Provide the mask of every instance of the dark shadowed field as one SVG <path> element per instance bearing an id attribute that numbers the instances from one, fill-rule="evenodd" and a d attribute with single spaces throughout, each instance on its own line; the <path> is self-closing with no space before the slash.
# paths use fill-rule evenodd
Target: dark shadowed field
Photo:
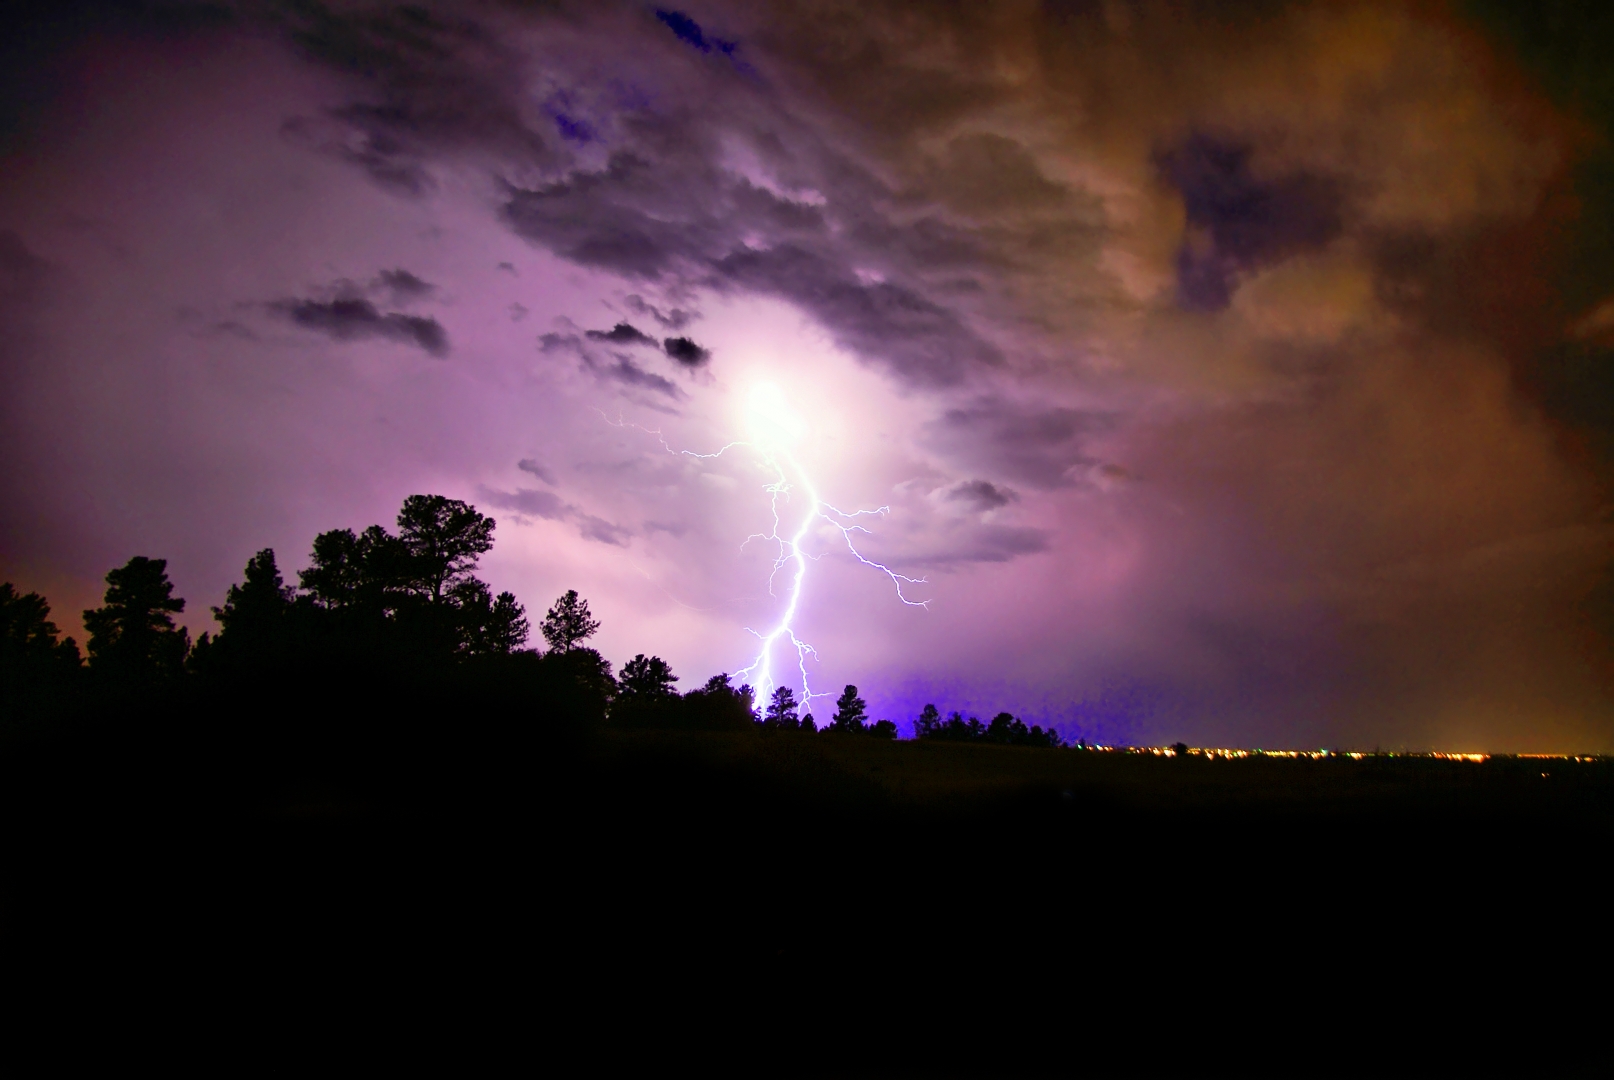
<path id="1" fill-rule="evenodd" d="M 514 728 L 469 705 L 460 726 L 403 722 L 396 711 L 335 725 L 308 722 L 143 716 L 11 737 L 4 746 L 6 947 L 49 1001 L 138 1003 L 165 1018 L 141 1030 L 160 1043 L 186 1027 L 282 1033 L 256 1045 L 255 1061 L 299 1061 L 292 1036 L 321 1030 L 472 1055 L 512 1037 L 540 1057 L 583 1045 L 595 1062 L 688 1060 L 762 1074 L 982 1074 L 1236 1071 L 1251 1075 L 1416 1071 L 1454 1052 L 1408 1036 L 1409 1026 L 1466 1033 L 1461 1053 L 1523 1054 L 1544 1072 L 1585 1071 L 1599 1060 L 1609 911 L 1604 876 L 1614 830 L 1614 769 L 1608 761 L 1493 758 L 1481 763 L 1406 757 L 1226 760 L 781 734 Z M 458 1042 L 466 1018 L 482 1036 Z"/>

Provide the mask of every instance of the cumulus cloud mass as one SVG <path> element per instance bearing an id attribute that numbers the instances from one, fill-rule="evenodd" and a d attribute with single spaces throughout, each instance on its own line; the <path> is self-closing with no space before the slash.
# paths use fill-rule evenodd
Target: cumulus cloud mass
<path id="1" fill-rule="evenodd" d="M 1552 37 L 1503 4 L 873 3 L 428 3 L 168 4 L 160 17 L 83 15 L 55 23 L 0 117 L 0 379 L 7 516 L 0 570 L 68 612 L 90 605 L 105 569 L 135 554 L 166 557 L 197 631 L 250 554 L 270 544 L 295 568 L 318 530 L 387 521 L 404 495 L 431 490 L 503 511 L 487 575 L 538 612 L 568 587 L 590 598 L 608 658 L 659 652 L 690 685 L 746 665 L 782 603 L 773 512 L 791 529 L 817 498 L 835 510 L 802 533 L 810 564 L 797 631 L 814 645 L 809 692 L 861 686 L 875 713 L 907 725 L 922 705 L 1019 714 L 1089 739 L 1508 750 L 1614 750 L 1610 686 L 1614 273 L 1607 81 L 1551 55 Z"/>

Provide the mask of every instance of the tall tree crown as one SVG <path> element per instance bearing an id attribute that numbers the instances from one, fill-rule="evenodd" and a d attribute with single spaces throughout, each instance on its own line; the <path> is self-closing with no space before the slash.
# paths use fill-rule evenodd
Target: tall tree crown
<path id="1" fill-rule="evenodd" d="M 798 712 L 798 705 L 792 688 L 788 686 L 779 686 L 772 692 L 765 713 L 765 722 L 777 727 L 792 729 L 799 727 Z"/>
<path id="2" fill-rule="evenodd" d="M 482 514 L 465 502 L 438 495 L 412 495 L 405 499 L 397 520 L 400 540 L 411 561 L 415 588 L 429 596 L 434 603 L 441 603 L 447 591 L 470 576 L 475 569 L 480 555 L 491 549 L 495 520 Z"/>
<path id="3" fill-rule="evenodd" d="M 366 607 L 384 610 L 406 584 L 405 566 L 408 558 L 402 543 L 378 524 L 357 535 L 350 529 L 331 530 L 316 536 L 311 557 L 312 566 L 298 574 L 302 587 L 319 606 L 330 608 Z"/>
<path id="4" fill-rule="evenodd" d="M 166 560 L 136 556 L 122 567 L 107 572 L 103 607 L 83 612 L 85 628 L 89 632 L 88 649 L 93 666 L 117 666 L 132 674 L 177 674 L 189 650 L 188 632 L 175 628 L 171 614 L 184 612 L 185 600 L 173 596 L 173 587 L 166 574 Z"/>
<path id="5" fill-rule="evenodd" d="M 672 684 L 679 680 L 666 662 L 658 657 L 638 654 L 623 665 L 618 677 L 622 695 L 627 698 L 648 700 L 669 697 L 676 693 Z"/>
<path id="6" fill-rule="evenodd" d="M 599 630 L 600 623 L 592 618 L 587 602 L 579 598 L 577 590 L 568 590 L 547 612 L 541 624 L 541 631 L 550 648 L 566 653 Z"/>
<path id="7" fill-rule="evenodd" d="M 226 632 L 235 626 L 265 623 L 280 617 L 291 606 L 294 589 L 285 585 L 277 565 L 274 550 L 266 548 L 256 553 L 247 563 L 242 584 L 229 586 L 224 605 L 211 609 Z"/>
<path id="8" fill-rule="evenodd" d="M 847 684 L 836 702 L 836 710 L 832 717 L 831 726 L 834 730 L 843 732 L 860 733 L 866 728 L 867 704 L 859 695 L 856 685 Z"/>
<path id="9" fill-rule="evenodd" d="M 456 586 L 452 595 L 462 633 L 459 652 L 470 655 L 507 655 L 519 649 L 527 639 L 530 629 L 524 608 L 509 591 L 502 592 L 495 598 L 486 584 L 472 577 Z"/>

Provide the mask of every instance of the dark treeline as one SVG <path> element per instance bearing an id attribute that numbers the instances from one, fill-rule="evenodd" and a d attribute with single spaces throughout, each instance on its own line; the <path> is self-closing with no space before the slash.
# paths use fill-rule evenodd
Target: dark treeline
<path id="1" fill-rule="evenodd" d="M 1035 725 L 1028 728 L 1023 721 L 1006 712 L 999 712 L 988 725 L 973 716 L 967 720 L 956 710 L 943 720 L 935 704 L 926 704 L 915 724 L 915 738 L 946 741 L 990 743 L 1004 745 L 1038 747 L 1059 747 L 1063 742 L 1056 731 Z"/>
<path id="2" fill-rule="evenodd" d="M 424 684 L 476 682 L 527 696 L 527 705 L 576 725 L 604 721 L 623 727 L 859 736 L 888 740 L 898 737 L 893 720 L 871 720 L 856 686 L 846 686 L 823 724 L 799 704 L 792 687 L 778 686 L 760 710 L 752 686 L 735 684 L 725 672 L 682 694 L 670 666 L 658 656 L 638 654 L 613 675 L 612 664 L 586 643 L 601 626 L 574 589 L 556 600 L 537 627 L 548 649 L 527 647 L 532 628 L 525 609 L 509 591 L 496 594 L 475 575 L 479 557 L 491 549 L 496 522 L 464 502 L 433 494 L 407 497 L 392 532 L 380 525 L 320 533 L 295 587 L 287 583 L 271 548 L 255 553 L 214 614 L 220 630 L 192 640 L 173 618 L 185 611 L 186 600 L 174 596 L 165 560 L 138 556 L 108 573 L 103 606 L 85 612 L 87 664 L 73 638 L 62 638 L 44 598 L 6 584 L 0 590 L 0 709 L 13 718 L 106 707 L 107 699 L 160 701 L 190 694 L 243 703 L 295 697 L 299 690 L 360 708 L 359 698 L 386 684 L 401 694 L 418 693 Z M 988 726 L 955 713 L 944 722 L 930 704 L 915 723 L 917 737 L 1026 746 L 1059 746 L 1058 737 L 1001 712 Z"/>

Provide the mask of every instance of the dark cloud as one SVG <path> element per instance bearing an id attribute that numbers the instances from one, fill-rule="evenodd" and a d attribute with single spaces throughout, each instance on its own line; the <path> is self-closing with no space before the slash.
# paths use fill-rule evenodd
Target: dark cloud
<path id="1" fill-rule="evenodd" d="M 699 367 L 708 361 L 711 355 L 710 351 L 700 346 L 687 337 L 670 337 L 664 340 L 665 351 L 668 356 L 682 365 L 691 368 Z"/>
<path id="2" fill-rule="evenodd" d="M 625 547 L 633 534 L 631 530 L 590 515 L 580 514 L 577 518 L 580 533 L 586 538 L 612 545 Z"/>
<path id="3" fill-rule="evenodd" d="M 376 184 L 396 194 L 417 198 L 435 189 L 435 182 L 422 162 L 409 155 L 400 141 L 384 132 L 363 131 L 351 132 L 343 125 L 326 118 L 292 117 L 282 125 L 282 134 L 289 140 L 362 169 Z"/>
<path id="4" fill-rule="evenodd" d="M 540 462 L 530 458 L 520 460 L 517 465 L 518 469 L 531 475 L 552 486 L 556 485 L 556 479 L 552 471 Z"/>
<path id="5" fill-rule="evenodd" d="M 1215 311 L 1227 306 L 1240 274 L 1300 252 L 1321 248 L 1340 234 L 1343 228 L 1343 196 L 1340 184 L 1332 179 L 1303 173 L 1273 178 L 1256 176 L 1251 169 L 1252 147 L 1197 133 L 1157 155 L 1158 168 L 1182 196 L 1190 230 L 1177 258 L 1179 297 L 1186 308 Z"/>
<path id="6" fill-rule="evenodd" d="M 852 267 L 788 243 L 768 250 L 741 248 L 716 261 L 716 283 L 791 300 L 821 321 L 843 344 L 865 357 L 878 358 L 900 374 L 918 382 L 946 385 L 960 382 L 971 368 L 1001 364 L 999 351 L 976 335 L 957 313 L 904 286 L 888 282 L 863 282 Z"/>
<path id="7" fill-rule="evenodd" d="M 722 109 L 686 111 L 675 96 L 636 92 L 593 101 L 590 117 L 579 115 L 592 77 L 561 52 L 547 56 L 549 92 L 535 111 L 522 60 L 510 54 L 492 13 L 480 15 L 488 24 L 411 9 L 343 15 L 319 7 L 292 20 L 296 41 L 310 55 L 366 80 L 375 97 L 292 125 L 394 190 L 417 194 L 429 188 L 433 160 L 476 153 L 507 180 L 502 219 L 516 233 L 570 261 L 681 290 L 700 288 L 768 295 L 796 305 L 821 322 L 842 346 L 919 384 L 954 385 L 976 367 L 1002 364 L 1000 349 L 981 336 L 954 301 L 979 287 L 981 272 L 1004 257 L 978 228 L 935 212 L 916 212 L 915 196 L 805 128 L 760 79 L 729 86 Z M 1044 177 L 1021 144 L 1002 136 L 956 138 L 937 175 L 949 179 L 951 199 L 966 211 L 1057 206 L 1069 201 L 1066 189 Z M 680 47 L 732 55 L 733 44 L 712 35 L 683 12 L 662 8 L 657 17 Z M 671 56 L 646 52 L 646 86 L 686 78 Z M 664 314 L 644 305 L 666 329 L 679 330 L 691 316 L 677 307 Z M 609 154 L 578 158 L 561 143 L 608 146 Z M 730 161 L 735 145 L 760 156 L 760 171 Z M 601 13 L 612 34 L 628 33 L 635 19 Z M 1061 230 L 1043 222 L 1038 234 L 1073 249 Z M 563 130 L 558 142 L 534 127 L 538 117 Z"/>
<path id="8" fill-rule="evenodd" d="M 602 378 L 613 380 L 628 386 L 648 390 L 676 400 L 684 396 L 683 392 L 668 379 L 645 370 L 633 362 L 631 358 L 618 354 L 614 358 L 614 363 L 600 364 L 588 361 L 589 368 Z"/>
<path id="9" fill-rule="evenodd" d="M 481 486 L 479 493 L 481 498 L 496 508 L 507 509 L 548 520 L 558 520 L 568 517 L 572 511 L 571 507 L 553 493 L 536 489 L 518 489 L 513 492 L 505 492 Z"/>
<path id="10" fill-rule="evenodd" d="M 449 350 L 447 333 L 434 318 L 414 316 L 398 313 L 382 313 L 369 300 L 348 296 L 326 301 L 309 299 L 277 301 L 269 307 L 301 327 L 323 333 L 338 340 L 380 338 L 414 345 L 434 356 L 446 356 Z"/>
<path id="11" fill-rule="evenodd" d="M 1605 503 L 1607 473 L 1582 485 L 1584 427 L 1614 432 L 1610 247 L 1607 54 L 1551 5 L 1503 5 L 1561 44 L 1538 70 L 1576 73 L 1564 101 L 1587 96 L 1595 131 L 1567 135 L 1534 86 L 1442 6 L 1329 4 L 1173 5 L 1168 19 L 1128 4 L 967 5 L 868 0 L 850 18 L 814 1 L 757 6 L 715 0 L 694 13 L 623 4 L 364 5 L 343 3 L 240 4 L 242 31 L 262 45 L 261 10 L 328 69 L 299 84 L 302 111 L 284 133 L 398 196 L 441 195 L 415 210 L 467 228 L 417 255 L 355 214 L 350 227 L 289 240 L 290 265 L 346 264 L 368 244 L 361 283 L 282 302 L 278 314 L 337 338 L 373 335 L 426 346 L 373 271 L 401 259 L 470 299 L 481 246 L 477 176 L 490 178 L 505 229 L 548 253 L 523 271 L 534 292 L 582 304 L 638 289 L 619 310 L 649 337 L 685 334 L 696 304 L 723 321 L 709 339 L 792 332 L 800 310 L 842 348 L 900 378 L 915 413 L 952 411 L 869 446 L 868 478 L 898 472 L 894 458 L 926 458 L 924 476 L 993 477 L 942 489 L 904 545 L 921 552 L 907 567 L 1002 563 L 1048 550 L 1047 533 L 971 520 L 1019 489 L 1031 521 L 1061 521 L 1084 572 L 958 575 L 953 601 L 982 612 L 928 642 L 905 621 L 869 628 L 925 664 L 998 678 L 1010 650 L 1051 671 L 1094 665 L 1093 624 L 1126 665 L 1222 682 L 1239 715 L 1283 717 L 1264 733 L 1311 738 L 1288 718 L 1348 710 L 1462 734 L 1475 748 L 1552 742 L 1553 716 L 1608 716 L 1575 665 L 1607 665 L 1604 647 L 1537 631 L 1575 624 L 1575 598 L 1607 567 L 1604 533 L 1573 561 L 1548 548 L 1520 553 L 1503 598 L 1492 561 L 1447 580 L 1457 552 L 1491 552 L 1511 528 L 1551 534 Z M 210 383 L 187 443 L 125 418 L 187 419 L 180 387 L 149 367 L 168 345 L 137 337 L 146 314 L 189 302 L 131 282 L 129 266 L 168 266 L 152 236 L 186 237 L 187 279 L 237 280 L 245 242 L 214 253 L 171 208 L 227 204 L 244 190 L 203 184 L 208 160 L 256 161 L 205 119 L 216 100 L 186 81 L 195 109 L 150 114 L 129 80 L 86 71 L 131 101 L 128 129 L 70 170 L 43 174 L 22 154 L 7 218 L 44 231 L 74 207 L 39 177 L 143 174 L 139 154 L 167 172 L 112 199 L 116 266 L 62 251 L 88 285 L 85 305 L 41 303 L 29 261 L 0 238 L 0 301 L 13 312 L 4 334 L 9 467 L 26 405 L 33 448 L 85 441 L 105 460 L 10 470 L 16 490 L 76 492 L 100 514 L 159 488 L 266 492 L 268 476 L 299 476 L 290 502 L 259 493 L 248 510 L 287 519 L 339 472 L 356 492 L 495 468 L 466 447 L 529 446 L 559 463 L 581 442 L 569 377 L 528 407 L 488 408 L 468 383 L 393 382 L 380 413 L 443 417 L 427 459 L 403 423 L 332 451 L 317 440 L 381 398 L 288 382 L 309 406 L 250 447 L 266 482 L 243 484 L 236 461 L 266 417 L 266 386 L 244 383 L 227 443 L 199 433 L 235 379 L 260 378 L 272 364 L 193 364 Z M 665 408 L 677 389 L 578 328 L 542 339 L 640 408 Z M 691 550 L 724 521 L 601 469 L 589 476 L 619 520 L 686 515 Z M 494 495 L 610 545 L 631 534 L 541 489 Z M 258 222 L 361 205 L 364 195 L 313 170 L 309 191 L 255 210 Z M 19 380 L 18 336 L 50 319 L 53 340 L 31 371 L 67 371 L 54 404 Z M 493 294 L 453 343 L 497 363 L 510 295 Z M 720 54 L 731 22 L 765 78 L 739 79 Z M 180 84 L 142 45 L 106 69 L 157 71 Z M 62 519 L 59 505 L 13 499 L 19 521 Z M 1562 293 L 1553 251 L 1572 245 L 1579 277 Z M 1298 377 L 1269 359 L 1302 353 L 1330 366 Z M 1096 483 L 1114 457 L 1146 484 Z M 240 68 L 259 100 L 283 86 Z M 621 274 L 636 284 L 568 271 L 565 263 Z M 1531 371 L 1553 380 L 1524 401 Z M 1601 170 L 1569 176 L 1579 152 Z M 103 527 L 125 545 L 131 518 Z M 197 326 L 230 314 L 217 298 Z M 1002 625 L 983 617 L 1018 597 Z M 29 83 L 0 63 L 0 84 Z M 285 283 L 262 296 L 303 296 Z"/>
<path id="12" fill-rule="evenodd" d="M 693 19 L 679 11 L 657 8 L 654 15 L 681 41 L 702 53 L 717 52 L 726 55 L 734 54 L 738 43 L 713 37 L 709 37 Z"/>
<path id="13" fill-rule="evenodd" d="M 585 335 L 588 339 L 623 345 L 641 344 L 655 348 L 656 344 L 655 340 L 626 322 L 618 323 L 609 331 L 588 330 Z"/>
<path id="14" fill-rule="evenodd" d="M 700 259 L 702 243 L 689 222 L 690 211 L 700 212 L 707 208 L 689 204 L 703 197 L 681 186 L 688 176 L 671 174 L 636 152 L 614 152 L 602 171 L 573 173 L 566 179 L 531 189 L 511 188 L 503 210 L 504 220 L 515 232 L 573 261 L 634 277 L 657 278 L 681 260 Z M 721 228 L 717 222 L 703 223 L 709 229 Z M 663 207 L 677 216 L 655 212 Z"/>
<path id="15" fill-rule="evenodd" d="M 986 480 L 976 479 L 959 483 L 947 491 L 946 498 L 951 501 L 961 502 L 978 511 L 984 511 L 1001 508 L 1018 499 L 1018 494 L 1011 489 L 999 487 Z"/>
<path id="16" fill-rule="evenodd" d="M 506 509 L 546 520 L 568 520 L 577 524 L 580 534 L 588 539 L 616 546 L 626 546 L 633 533 L 628 529 L 587 513 L 551 492 L 522 488 L 511 493 L 481 485 L 478 489 L 480 499 L 495 508 Z"/>
<path id="17" fill-rule="evenodd" d="M 903 555 L 904 565 L 922 568 L 940 568 L 975 563 L 1004 563 L 1020 557 L 1044 552 L 1050 548 L 1050 535 L 1047 530 L 1032 527 L 995 525 L 978 525 L 952 538 L 952 542 L 936 552 Z"/>
<path id="18" fill-rule="evenodd" d="M 402 304 L 431 297 L 436 291 L 436 287 L 406 270 L 400 269 L 382 270 L 374 283 L 375 288 L 388 292 L 393 304 Z"/>
<path id="19" fill-rule="evenodd" d="M 609 359 L 602 358 L 587 346 L 583 338 L 576 334 L 555 332 L 550 332 L 539 336 L 539 350 L 545 353 L 563 352 L 575 355 L 581 362 L 583 368 L 602 380 L 612 381 L 632 388 L 646 390 L 673 400 L 683 399 L 686 395 L 671 381 L 641 367 L 628 356 L 613 352 Z M 597 340 L 609 340 L 612 332 L 588 331 L 587 337 Z"/>
<path id="20" fill-rule="evenodd" d="M 539 336 L 538 340 L 540 351 L 547 354 L 560 351 L 571 352 L 581 355 L 584 351 L 581 338 L 574 334 L 565 334 L 558 332 L 548 332 Z"/>
<path id="21" fill-rule="evenodd" d="M 974 462 L 1033 487 L 1047 489 L 1075 484 L 1077 468 L 1099 464 L 1084 446 L 1089 438 L 1114 430 L 1120 419 L 1116 412 L 1025 405 L 998 398 L 989 398 L 947 411 L 928 431 L 929 441 L 941 452 L 953 458 L 967 457 Z"/>
<path id="22" fill-rule="evenodd" d="M 420 196 L 436 188 L 427 159 L 448 152 L 477 156 L 492 153 L 502 160 L 540 167 L 555 163 L 554 155 L 543 136 L 526 122 L 523 107 L 525 62 L 494 29 L 483 23 L 417 5 L 352 12 L 316 4 L 279 8 L 283 28 L 305 55 L 368 83 L 372 99 L 329 110 L 320 118 L 296 117 L 286 125 L 287 133 L 329 154 L 359 166 L 382 187 L 401 195 Z"/>
<path id="23" fill-rule="evenodd" d="M 624 301 L 627 307 L 636 314 L 648 315 L 664 328 L 675 331 L 682 329 L 697 316 L 693 313 L 675 307 L 664 313 L 657 307 L 646 302 L 638 294 L 629 294 Z"/>
<path id="24" fill-rule="evenodd" d="M 501 272 L 507 273 L 512 276 L 519 277 L 519 272 L 513 264 L 507 261 L 502 261 L 496 264 L 496 269 Z"/>

